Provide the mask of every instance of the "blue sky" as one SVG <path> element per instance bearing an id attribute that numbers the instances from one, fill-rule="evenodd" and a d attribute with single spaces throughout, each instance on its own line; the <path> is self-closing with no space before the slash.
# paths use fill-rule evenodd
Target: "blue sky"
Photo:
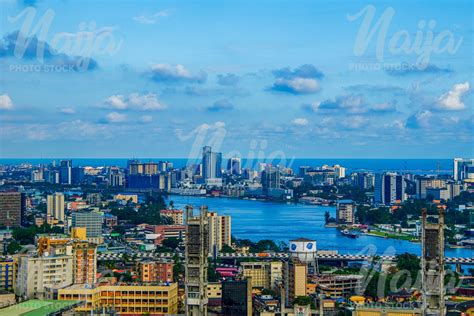
<path id="1" fill-rule="evenodd" d="M 202 145 L 209 144 L 226 154 L 301 157 L 382 158 L 435 158 L 473 155 L 473 6 L 472 2 L 408 1 L 144 1 L 26 1 L 0 0 L 0 146 L 0 157 L 189 157 Z"/>

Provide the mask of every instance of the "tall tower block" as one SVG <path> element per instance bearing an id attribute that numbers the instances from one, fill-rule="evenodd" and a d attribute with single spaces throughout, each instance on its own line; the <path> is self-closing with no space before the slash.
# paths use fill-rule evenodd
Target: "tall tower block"
<path id="1" fill-rule="evenodd" d="M 191 206 L 186 206 L 186 221 L 187 225 L 185 249 L 185 292 L 186 298 L 185 302 L 186 316 L 206 316 L 208 300 L 207 295 L 208 258 L 209 251 L 208 238 L 208 218 L 207 214 L 208 210 L 206 206 L 201 207 L 199 216 L 194 216 Z"/>
<path id="2" fill-rule="evenodd" d="M 444 268 L 444 209 L 440 208 L 437 219 L 433 216 L 428 216 L 426 209 L 422 209 L 422 256 L 421 260 L 422 278 L 422 291 L 423 297 L 422 314 L 425 316 L 445 315 L 446 312 L 444 296 L 445 292 L 444 287 L 444 277 L 445 273 Z"/>

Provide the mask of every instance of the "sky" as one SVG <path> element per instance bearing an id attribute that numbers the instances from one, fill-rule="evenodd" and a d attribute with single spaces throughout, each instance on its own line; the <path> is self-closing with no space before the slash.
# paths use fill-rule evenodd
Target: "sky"
<path id="1" fill-rule="evenodd" d="M 66 1 L 0 0 L 0 158 L 52 158 L 56 157 L 99 158 L 157 157 L 184 158 L 197 155 L 202 146 L 209 145 L 226 156 L 258 157 L 339 158 L 437 158 L 472 157 L 474 120 L 472 88 L 473 82 L 473 5 L 470 1 L 393 1 L 118 1 Z"/>

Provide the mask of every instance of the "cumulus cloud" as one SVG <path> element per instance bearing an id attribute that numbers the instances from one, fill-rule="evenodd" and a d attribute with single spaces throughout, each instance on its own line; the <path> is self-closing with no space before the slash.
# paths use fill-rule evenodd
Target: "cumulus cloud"
<path id="1" fill-rule="evenodd" d="M 294 118 L 296 119 L 292 120 L 292 124 L 298 126 L 307 126 L 309 122 L 308 121 L 306 118 Z"/>
<path id="2" fill-rule="evenodd" d="M 292 70 L 292 69 L 288 67 L 271 71 L 275 77 L 275 82 L 270 88 L 270 90 L 295 94 L 310 94 L 318 92 L 320 89 L 319 79 L 323 78 L 324 74 L 312 65 L 306 64 Z"/>
<path id="3" fill-rule="evenodd" d="M 431 119 L 433 118 L 433 114 L 431 111 L 427 110 L 423 110 L 414 114 L 407 119 L 406 126 L 408 128 L 414 129 L 423 128 L 427 128 L 431 126 Z"/>
<path id="4" fill-rule="evenodd" d="M 141 24 L 155 24 L 161 18 L 168 17 L 171 13 L 172 10 L 168 9 L 164 10 L 162 10 L 150 15 L 142 15 L 133 17 L 133 20 Z"/>
<path id="5" fill-rule="evenodd" d="M 222 99 L 215 102 L 211 105 L 206 108 L 209 111 L 217 112 L 219 111 L 230 110 L 234 109 L 234 105 L 227 99 Z"/>
<path id="6" fill-rule="evenodd" d="M 156 94 L 150 93 L 141 95 L 137 93 L 132 93 L 127 96 L 121 95 L 113 95 L 109 97 L 104 100 L 104 104 L 108 107 L 118 110 L 134 109 L 144 111 L 158 110 L 162 110 L 166 108 L 166 106 L 160 102 L 157 98 Z"/>
<path id="7" fill-rule="evenodd" d="M 363 113 L 367 111 L 365 107 L 364 99 L 361 94 L 349 94 L 347 95 L 339 96 L 333 99 L 328 99 L 322 102 L 318 105 L 317 109 L 326 110 L 340 110 L 347 111 L 351 113 Z"/>
<path id="8" fill-rule="evenodd" d="M 240 80 L 239 76 L 236 75 L 231 73 L 226 73 L 228 74 L 221 74 L 217 75 L 218 83 L 218 84 L 226 86 L 231 86 L 236 85 L 239 81 Z"/>
<path id="9" fill-rule="evenodd" d="M 462 98 L 465 94 L 469 92 L 470 88 L 469 82 L 465 82 L 463 83 L 455 84 L 451 90 L 439 97 L 438 102 L 438 108 L 445 110 L 461 110 L 465 109 L 465 105 Z"/>
<path id="10" fill-rule="evenodd" d="M 47 42 L 40 41 L 36 36 L 28 37 L 18 31 L 16 31 L 5 35 L 1 41 L 0 39 L 0 58 L 15 57 L 29 59 L 29 60 L 36 59 L 41 61 L 46 60 L 50 63 L 56 66 L 60 66 L 69 67 L 73 70 L 78 71 L 93 70 L 99 67 L 97 61 L 90 57 L 80 56 L 74 56 L 59 52 L 48 44 Z"/>
<path id="11" fill-rule="evenodd" d="M 207 72 L 201 71 L 197 74 L 193 74 L 182 65 L 178 64 L 174 66 L 166 64 L 155 64 L 150 67 L 150 76 L 153 81 L 162 82 L 185 82 L 202 83 L 206 81 L 207 77 Z"/>
<path id="12" fill-rule="evenodd" d="M 9 95 L 7 94 L 4 94 L 0 95 L 0 110 L 9 110 L 13 109 L 13 102 Z"/>
<path id="13" fill-rule="evenodd" d="M 111 112 L 106 115 L 106 121 L 110 123 L 116 123 L 123 122 L 127 120 L 127 116 L 124 114 L 123 114 L 116 112 Z"/>
<path id="14" fill-rule="evenodd" d="M 394 68 L 385 68 L 386 73 L 392 76 L 404 76 L 422 74 L 448 74 L 453 72 L 452 68 L 446 67 L 441 67 L 433 64 L 423 65 L 417 65 L 401 63 L 400 67 Z"/>

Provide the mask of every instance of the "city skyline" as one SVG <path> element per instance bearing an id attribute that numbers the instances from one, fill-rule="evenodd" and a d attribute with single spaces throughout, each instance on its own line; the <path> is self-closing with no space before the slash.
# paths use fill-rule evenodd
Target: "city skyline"
<path id="1" fill-rule="evenodd" d="M 440 2 L 435 6 L 426 6 L 421 3 L 340 3 L 330 8 L 324 3 L 298 2 L 278 2 L 270 7 L 262 3 L 243 2 L 215 3 L 146 2 L 139 8 L 126 1 L 112 8 L 106 3 L 57 4 L 46 1 L 29 2 L 3 1 L 0 16 L 3 22 L 0 50 L 1 82 L 0 86 L 1 154 L 2 158 L 65 157 L 188 157 L 193 149 L 208 144 L 222 152 L 280 151 L 294 157 L 389 158 L 422 158 L 434 154 L 438 157 L 472 156 L 473 102 L 471 90 L 472 64 L 472 30 L 471 19 L 472 3 L 465 1 L 453 6 L 448 2 Z M 22 29 L 28 37 L 37 36 L 39 41 L 32 40 L 22 54 L 18 35 Z M 81 45 L 80 38 L 90 40 L 89 46 Z M 433 45 L 429 45 L 429 32 L 433 33 Z M 423 48 L 414 49 L 418 39 Z M 369 27 L 364 29 L 366 19 Z"/>

